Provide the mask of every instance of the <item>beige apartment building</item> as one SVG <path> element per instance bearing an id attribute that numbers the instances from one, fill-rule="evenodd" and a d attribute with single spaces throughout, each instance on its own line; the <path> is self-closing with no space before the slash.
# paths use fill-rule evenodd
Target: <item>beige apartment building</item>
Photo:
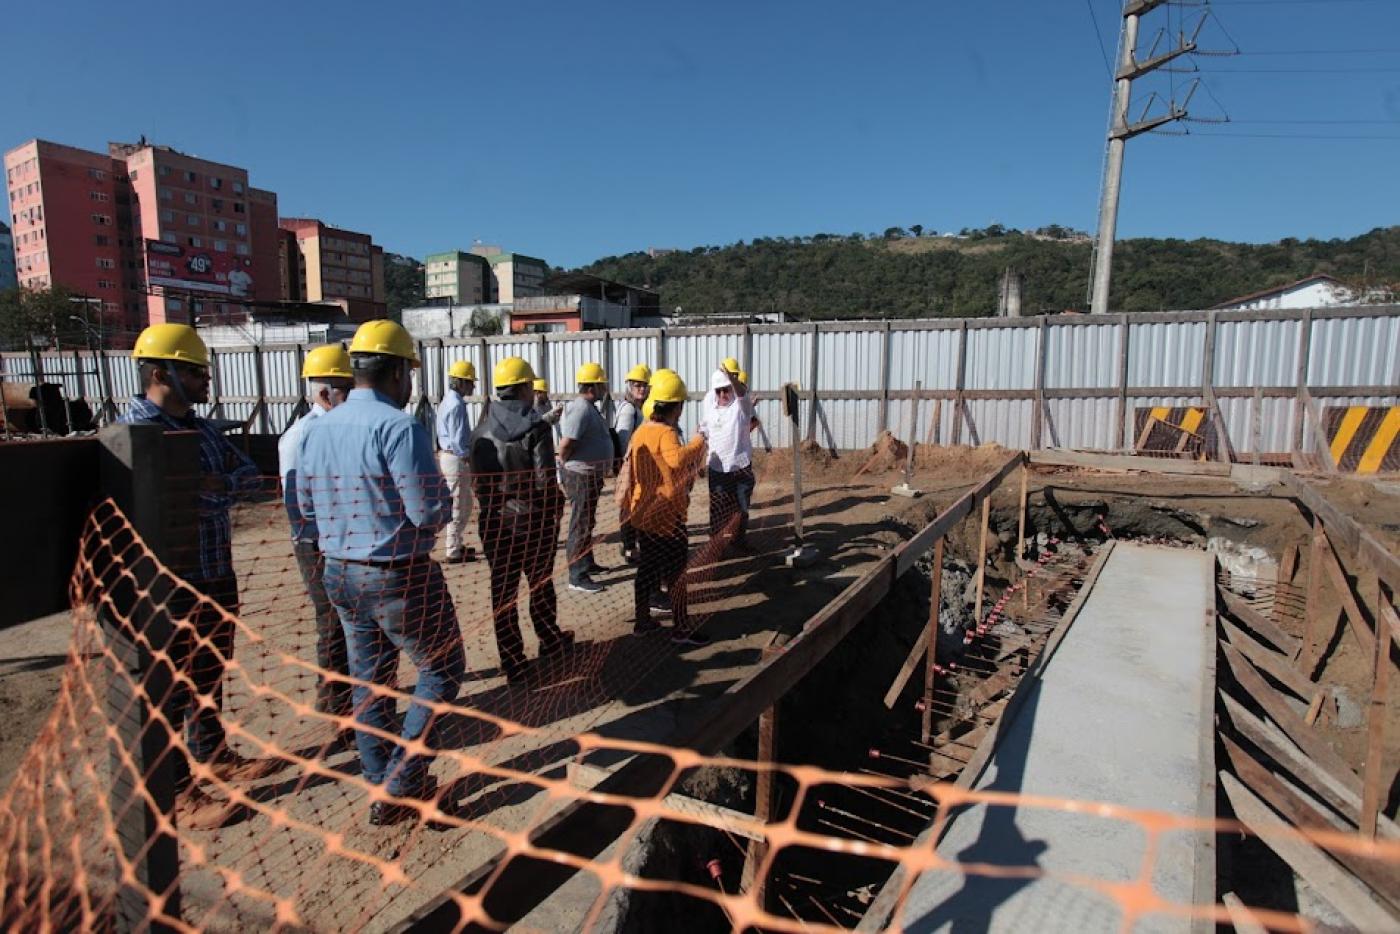
<path id="1" fill-rule="evenodd" d="M 485 259 L 491 268 L 491 293 L 487 301 L 494 303 L 513 303 L 518 298 L 544 295 L 543 283 L 549 272 L 548 264 L 541 259 L 518 253 L 504 252 L 500 246 L 478 245 L 473 247 L 471 252 Z"/>
<path id="2" fill-rule="evenodd" d="M 453 250 L 448 252 L 427 255 L 424 260 L 425 286 L 425 298 L 429 300 L 447 300 L 454 304 L 464 305 L 489 303 L 491 291 L 491 267 L 486 258 L 477 254 Z"/>
<path id="3" fill-rule="evenodd" d="M 291 237 L 284 236 L 284 248 L 289 252 L 282 259 L 282 268 L 287 270 L 288 290 L 298 292 L 288 296 L 293 300 L 317 303 L 334 303 L 342 305 L 352 322 L 384 317 L 387 312 L 382 248 L 374 244 L 370 235 L 328 226 L 315 218 L 281 218 L 279 228 Z M 289 255 L 294 245 L 297 256 Z"/>

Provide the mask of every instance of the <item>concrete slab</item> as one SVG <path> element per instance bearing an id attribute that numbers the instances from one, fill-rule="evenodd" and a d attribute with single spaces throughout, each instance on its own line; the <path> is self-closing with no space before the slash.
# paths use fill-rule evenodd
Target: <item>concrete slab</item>
<path id="1" fill-rule="evenodd" d="M 1130 806 L 1193 816 L 1200 812 L 1202 783 L 1211 780 L 1211 762 L 1200 760 L 1201 735 L 1212 726 L 1202 715 L 1201 698 L 1213 687 L 1208 654 L 1213 587 L 1211 557 L 1203 552 L 1119 543 L 1079 614 L 997 750 L 974 788 Z M 998 878 L 955 871 L 925 873 L 916 883 L 899 918 L 908 931 L 1077 931 L 1122 929 L 1125 910 L 1103 885 L 1130 884 L 1146 874 L 1158 898 L 1181 904 L 1192 903 L 1198 856 L 1196 834 L 1169 830 L 1153 839 L 1145 827 L 1088 810 L 980 805 L 957 814 L 937 850 L 958 863 L 1032 868 L 1025 878 Z M 1134 930 L 1185 931 L 1191 926 L 1188 918 L 1158 914 L 1139 916 Z"/>

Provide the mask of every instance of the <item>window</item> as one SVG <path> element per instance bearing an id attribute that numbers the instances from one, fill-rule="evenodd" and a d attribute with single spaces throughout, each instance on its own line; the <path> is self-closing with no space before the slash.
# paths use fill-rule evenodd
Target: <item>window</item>
<path id="1" fill-rule="evenodd" d="M 222 180 L 217 177 L 210 177 L 209 179 L 210 187 L 216 190 L 222 189 Z"/>
<path id="2" fill-rule="evenodd" d="M 112 280 L 100 278 L 96 281 L 97 289 L 113 289 L 117 285 Z"/>
<path id="3" fill-rule="evenodd" d="M 185 181 L 193 183 L 197 181 L 198 178 L 196 173 L 192 171 L 187 170 L 183 173 Z"/>
<path id="4" fill-rule="evenodd" d="M 161 221 L 169 223 L 174 221 L 174 214 L 173 210 L 167 209 L 163 209 L 160 213 L 160 217 Z"/>
<path id="5" fill-rule="evenodd" d="M 134 169 L 129 172 L 129 181 L 133 182 L 137 181 L 138 177 L 138 170 Z"/>
<path id="6" fill-rule="evenodd" d="M 160 187 L 158 190 L 158 195 L 161 200 L 170 200 L 174 197 L 171 189 L 164 187 Z"/>
<path id="7" fill-rule="evenodd" d="M 188 237 L 188 244 L 192 247 L 198 248 L 202 247 L 202 241 L 200 237 L 194 236 Z"/>
<path id="8" fill-rule="evenodd" d="M 173 299 L 167 299 L 166 304 L 168 309 L 174 311 L 178 311 L 182 309 L 182 304 L 180 300 L 171 298 Z"/>
<path id="9" fill-rule="evenodd" d="M 247 232 L 247 228 L 245 224 L 239 223 L 235 225 L 235 231 L 237 235 L 242 236 L 246 236 Z"/>
<path id="10" fill-rule="evenodd" d="M 213 241 L 213 249 L 220 252 L 227 252 L 227 242 L 224 240 L 217 239 Z"/>
<path id="11" fill-rule="evenodd" d="M 250 250 L 248 244 L 238 243 L 235 251 L 238 255 L 245 256 L 249 255 Z"/>
<path id="12" fill-rule="evenodd" d="M 106 202 L 110 201 L 109 193 L 97 191 L 90 191 L 90 200 L 101 202 Z"/>
<path id="13" fill-rule="evenodd" d="M 112 269 L 116 267 L 114 261 L 109 258 L 99 257 L 96 260 L 97 267 L 103 269 Z"/>
<path id="14" fill-rule="evenodd" d="M 120 311 L 120 303 L 116 302 L 110 302 L 104 301 L 102 304 L 104 314 L 113 314 Z"/>
<path id="15" fill-rule="evenodd" d="M 199 226 L 200 222 L 200 216 L 195 214 L 186 214 L 186 221 L 189 226 Z"/>
<path id="16" fill-rule="evenodd" d="M 192 192 L 185 192 L 184 199 L 187 204 L 193 205 L 198 203 L 198 196 Z"/>
<path id="17" fill-rule="evenodd" d="M 96 180 L 101 180 L 105 179 L 106 175 L 104 171 L 97 169 L 89 168 L 88 173 L 89 177 Z"/>
<path id="18" fill-rule="evenodd" d="M 227 223 L 223 220 L 217 219 L 213 221 L 213 226 L 215 230 L 221 232 L 226 231 L 227 227 Z"/>
<path id="19" fill-rule="evenodd" d="M 110 237 L 103 235 L 94 235 L 94 242 L 96 246 L 106 246 L 110 245 Z"/>
<path id="20" fill-rule="evenodd" d="M 166 177 L 170 174 L 171 170 L 169 166 L 161 165 L 158 169 L 158 173 L 160 177 Z"/>
<path id="21" fill-rule="evenodd" d="M 241 182 L 235 181 L 232 184 L 232 189 L 235 194 L 242 194 L 244 191 L 244 187 Z"/>
<path id="22" fill-rule="evenodd" d="M 234 202 L 234 209 L 235 213 L 245 213 L 245 206 L 243 202 Z"/>
<path id="23" fill-rule="evenodd" d="M 112 224 L 112 220 L 111 216 L 103 214 L 93 214 L 90 215 L 93 222 L 99 225 L 105 226 L 109 226 Z"/>
<path id="24" fill-rule="evenodd" d="M 179 242 L 176 234 L 172 232 L 167 232 L 161 235 L 161 239 L 166 242 L 173 244 Z"/>

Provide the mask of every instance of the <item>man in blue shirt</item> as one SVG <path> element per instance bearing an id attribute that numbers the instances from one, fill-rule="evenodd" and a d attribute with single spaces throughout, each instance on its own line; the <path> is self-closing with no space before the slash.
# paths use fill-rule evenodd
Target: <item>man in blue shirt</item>
<path id="1" fill-rule="evenodd" d="M 394 729 L 394 699 L 358 683 L 352 690 L 357 722 L 367 728 L 356 732 L 364 777 L 396 797 L 426 800 L 436 795 L 436 782 L 427 772 L 432 755 L 407 755 L 406 744 L 420 739 L 431 746 L 434 715 L 427 705 L 454 701 L 464 676 L 464 651 L 455 611 L 439 565 L 429 555 L 451 509 L 446 485 L 433 459 L 432 442 L 425 429 L 404 411 L 412 390 L 411 370 L 419 365 L 410 335 L 394 321 L 378 320 L 361 324 L 350 346 L 354 386 L 345 403 L 308 424 L 300 451 L 296 501 L 304 518 L 315 524 L 325 564 L 325 586 L 346 631 L 351 673 L 357 680 L 390 688 L 395 682 L 400 650 L 406 652 L 419 674 L 398 742 L 382 737 Z M 377 799 L 370 807 L 371 824 L 391 824 L 420 812 L 411 806 Z"/>
<path id="2" fill-rule="evenodd" d="M 317 666 L 323 670 L 317 680 L 316 710 L 334 717 L 349 717 L 352 713 L 348 663 L 345 635 L 338 614 L 327 596 L 324 584 L 324 560 L 320 552 L 316 527 L 301 514 L 297 501 L 297 481 L 301 443 L 307 426 L 345 401 L 353 384 L 350 357 L 341 344 L 330 344 L 309 350 L 303 363 L 302 376 L 307 381 L 311 402 L 307 414 L 289 427 L 279 440 L 278 448 L 284 505 L 291 525 L 294 555 L 312 604 L 315 621 Z M 340 744 L 338 739 L 325 744 L 327 753 Z M 341 679 L 326 677 L 327 673 L 341 675 Z M 334 733 L 343 739 L 344 732 L 338 729 Z"/>
<path id="3" fill-rule="evenodd" d="M 234 815 L 235 807 L 216 801 L 191 782 L 188 757 L 208 765 L 223 780 L 263 777 L 276 767 L 271 760 L 245 760 L 229 749 L 220 715 L 223 704 L 222 685 L 226 662 L 233 657 L 235 624 L 232 619 L 239 611 L 238 587 L 232 564 L 230 509 L 237 498 L 257 491 L 262 485 L 256 465 L 209 422 L 194 413 L 193 405 L 208 402 L 211 363 L 207 348 L 191 326 L 167 323 L 150 326 L 139 335 L 131 356 L 138 362 L 141 393 L 135 396 L 120 422 L 158 424 L 168 431 L 189 431 L 198 433 L 200 465 L 196 546 L 192 552 L 176 542 L 171 561 L 206 601 L 187 589 L 178 588 L 167 606 L 177 630 L 167 652 L 178 673 L 168 709 L 174 727 L 185 726 L 185 745 L 175 757 L 176 782 L 190 811 L 184 822 L 190 826 L 220 826 Z M 199 704 L 191 697 L 185 679 L 192 682 L 196 693 L 211 703 Z"/>
<path id="4" fill-rule="evenodd" d="M 475 367 L 468 361 L 460 360 L 453 363 L 449 372 L 449 385 L 437 410 L 435 426 L 438 446 L 438 463 L 447 484 L 452 501 L 452 515 L 446 529 L 446 557 L 448 564 L 475 561 L 475 549 L 463 547 L 463 530 L 471 515 L 472 501 L 468 453 L 471 425 L 464 398 L 474 395 L 476 376 Z"/>

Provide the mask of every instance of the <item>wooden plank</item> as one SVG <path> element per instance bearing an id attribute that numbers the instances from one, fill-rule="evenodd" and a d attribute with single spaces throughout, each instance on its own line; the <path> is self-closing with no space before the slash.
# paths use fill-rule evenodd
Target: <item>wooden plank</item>
<path id="1" fill-rule="evenodd" d="M 985 579 L 987 563 L 987 543 L 989 528 L 989 518 L 991 503 L 991 496 L 983 498 L 980 519 L 980 530 L 977 556 L 978 562 L 974 611 L 974 624 L 980 626 L 982 621 L 982 611 L 985 587 Z"/>
<path id="2" fill-rule="evenodd" d="M 1367 750 L 1363 773 L 1363 797 L 1360 826 L 1361 834 L 1374 838 L 1382 798 L 1389 786 L 1384 768 L 1385 748 L 1385 727 L 1391 666 L 1390 653 L 1392 639 L 1384 637 L 1387 632 L 1393 632 L 1400 624 L 1384 586 L 1377 584 L 1378 625 L 1383 627 L 1377 635 L 1383 636 L 1375 640 L 1374 663 L 1367 727 Z"/>
<path id="3" fill-rule="evenodd" d="M 1220 772 L 1220 780 L 1237 818 L 1266 844 L 1314 889 L 1316 893 L 1334 907 L 1351 923 L 1364 930 L 1389 930 L 1394 928 L 1398 917 L 1386 910 L 1362 884 L 1332 861 L 1315 846 L 1290 828 L 1247 788 L 1227 772 Z"/>
<path id="4" fill-rule="evenodd" d="M 1227 620 L 1220 621 L 1231 644 L 1260 669 L 1284 685 L 1302 700 L 1311 702 L 1320 693 L 1319 686 L 1302 675 L 1293 667 L 1286 656 L 1268 649 L 1251 638 Z"/>
<path id="5" fill-rule="evenodd" d="M 1230 923 L 1238 934 L 1268 934 L 1268 929 L 1258 922 L 1254 915 L 1233 892 L 1224 894 L 1222 899 L 1230 918 Z"/>
<path id="6" fill-rule="evenodd" d="M 1356 778 L 1355 770 L 1323 740 L 1307 727 L 1302 718 L 1264 680 L 1257 670 L 1232 646 L 1222 643 L 1222 649 L 1238 683 L 1299 748 L 1330 773 Z"/>
<path id="7" fill-rule="evenodd" d="M 884 702 L 887 709 L 892 709 L 899 696 L 913 674 L 918 668 L 921 660 L 926 651 L 929 638 L 929 629 L 926 625 L 916 640 L 910 652 L 884 697 Z"/>
<path id="8" fill-rule="evenodd" d="M 1229 718 L 1237 732 L 1298 779 L 1299 783 L 1339 812 L 1354 824 L 1359 824 L 1362 788 L 1361 780 L 1354 775 L 1334 775 L 1306 756 L 1276 727 L 1260 719 L 1222 691 L 1220 695 Z M 1378 821 L 1379 835 L 1387 839 L 1400 839 L 1400 828 L 1383 816 Z"/>
<path id="9" fill-rule="evenodd" d="M 1323 537 L 1326 547 L 1322 549 L 1322 563 L 1330 581 L 1337 592 L 1352 632 L 1361 648 L 1368 652 L 1374 651 L 1374 637 L 1369 627 L 1333 546 L 1328 538 L 1324 527 Z"/>
<path id="10" fill-rule="evenodd" d="M 1251 463 L 1256 466 L 1260 465 L 1263 442 L 1263 429 L 1262 425 L 1263 417 L 1263 404 L 1262 387 L 1256 386 L 1251 402 Z"/>
<path id="11" fill-rule="evenodd" d="M 1157 473 L 1220 477 L 1229 477 L 1231 472 L 1229 464 L 1187 462 L 1131 455 L 1105 454 L 1064 450 L 1029 452 L 1028 459 L 1033 464 L 1101 469 L 1136 470 Z"/>
<path id="12" fill-rule="evenodd" d="M 1296 543 L 1285 546 L 1280 560 L 1277 581 L 1280 586 L 1292 584 L 1300 559 L 1300 549 Z"/>
<path id="13" fill-rule="evenodd" d="M 1240 781 L 1297 829 L 1346 834 L 1350 829 L 1338 818 L 1330 817 L 1319 810 L 1284 780 L 1273 774 L 1229 738 L 1222 736 L 1222 741 Z M 1400 903 L 1400 867 L 1391 861 L 1361 855 L 1351 849 L 1342 846 L 1330 847 L 1325 844 L 1318 844 L 1331 856 L 1377 893 L 1385 897 L 1392 907 Z"/>
<path id="14" fill-rule="evenodd" d="M 760 828 L 765 819 L 673 792 L 665 796 L 660 803 L 666 807 L 681 814 L 698 819 L 709 826 L 755 842 L 766 842 L 767 836 Z M 572 761 L 565 766 L 571 784 L 585 790 L 593 790 L 617 770 L 601 768 L 587 763 Z"/>
<path id="15" fill-rule="evenodd" d="M 1018 535 L 1015 552 L 1015 558 L 1017 562 L 1025 556 L 1024 545 L 1026 538 L 1026 527 L 1028 519 L 1028 467 L 1023 462 L 1020 473 L 1018 519 Z"/>
<path id="16" fill-rule="evenodd" d="M 967 321 L 963 318 L 960 322 L 958 334 L 958 355 L 952 429 L 952 445 L 962 444 L 962 428 L 965 417 L 965 387 L 967 357 L 968 335 Z"/>
<path id="17" fill-rule="evenodd" d="M 1111 556 L 1115 542 L 1110 540 L 1100 549 L 1092 566 L 1086 574 L 1081 589 L 1069 606 L 1029 670 L 1017 684 L 1000 719 L 981 741 L 976 752 L 961 771 L 956 782 L 958 788 L 970 788 L 985 768 L 1000 739 L 1013 722 L 1031 692 L 1025 686 L 1039 679 L 1092 590 L 1097 578 Z M 898 864 L 856 928 L 860 931 L 882 931 L 888 920 L 903 901 L 917 876 L 912 874 L 902 865 Z M 949 826 L 947 822 L 939 822 L 925 829 L 912 844 L 912 848 L 936 846 L 935 831 L 942 832 Z"/>
<path id="18" fill-rule="evenodd" d="M 1291 658 L 1297 656 L 1302 644 L 1296 637 L 1291 636 L 1232 592 L 1221 588 L 1218 592 L 1226 606 L 1227 613 L 1265 639 Z"/>
<path id="19" fill-rule="evenodd" d="M 1394 591 L 1400 590 L 1400 555 L 1362 528 L 1360 524 L 1330 502 L 1314 485 L 1292 473 L 1286 471 L 1282 477 L 1284 485 L 1313 515 L 1322 517 L 1331 542 L 1342 547 L 1375 570 L 1378 575 Z"/>
<path id="20" fill-rule="evenodd" d="M 1303 445 L 1304 419 L 1307 394 L 1307 375 L 1311 345 L 1312 329 L 1311 311 L 1309 311 L 1300 326 L 1299 345 L 1296 370 L 1296 383 L 1294 399 L 1292 443 L 1294 452 L 1301 452 Z"/>
<path id="21" fill-rule="evenodd" d="M 925 657 L 923 707 L 921 713 L 921 740 L 926 744 L 930 741 L 933 715 L 933 702 L 937 648 L 937 637 L 940 630 L 942 571 L 946 539 L 940 536 L 934 547 L 934 556 L 930 575 L 931 581 L 930 609 L 926 629 L 927 636 Z"/>
<path id="22" fill-rule="evenodd" d="M 1115 438 L 1115 448 L 1120 449 L 1124 447 L 1126 431 L 1128 379 L 1129 329 L 1128 316 L 1125 312 L 1119 316 L 1117 327 L 1119 338 L 1117 353 L 1117 381 L 1115 413 L 1116 417 Z"/>
<path id="23" fill-rule="evenodd" d="M 1309 549 L 1309 560 L 1304 605 L 1304 632 L 1300 650 L 1297 654 L 1298 668 L 1310 676 L 1316 665 L 1318 633 L 1324 629 L 1324 611 L 1320 602 L 1320 588 L 1323 575 L 1323 552 L 1325 548 L 1322 519 L 1314 513 Z"/>

